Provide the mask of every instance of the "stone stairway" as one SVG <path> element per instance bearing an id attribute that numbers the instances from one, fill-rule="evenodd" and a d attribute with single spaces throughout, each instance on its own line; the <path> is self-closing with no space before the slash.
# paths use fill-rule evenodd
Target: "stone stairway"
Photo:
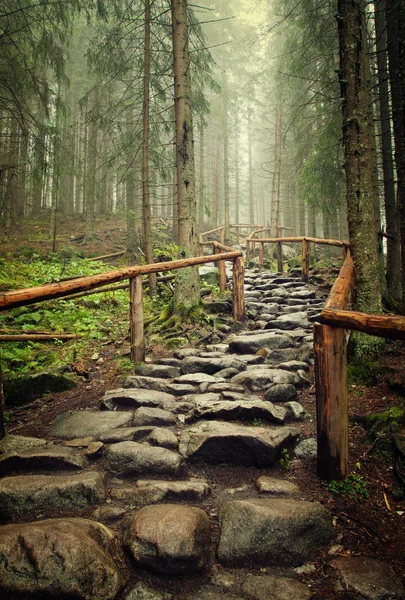
<path id="1" fill-rule="evenodd" d="M 138 366 L 122 388 L 108 391 L 100 400 L 99 410 L 84 410 L 62 413 L 49 428 L 49 440 L 9 435 L 0 444 L 0 566 L 0 588 L 10 598 L 50 597 L 107 600 L 274 600 L 319 598 L 305 579 L 322 547 L 336 543 L 332 517 L 320 503 L 302 500 L 302 491 L 294 482 L 272 475 L 272 468 L 281 460 L 289 462 L 296 456 L 312 460 L 316 453 L 316 441 L 301 434 L 307 414 L 299 400 L 302 387 L 309 384 L 308 373 L 312 359 L 311 319 L 320 309 L 324 301 L 297 278 L 247 271 L 245 289 L 249 329 L 230 336 L 226 342 L 199 349 L 181 349 L 172 356 Z M 330 560 L 327 574 L 328 598 L 404 598 L 402 587 L 389 567 L 371 559 L 338 558 Z M 233 469 L 238 471 L 238 485 L 233 485 Z M 366 577 L 375 578 L 365 586 Z"/>

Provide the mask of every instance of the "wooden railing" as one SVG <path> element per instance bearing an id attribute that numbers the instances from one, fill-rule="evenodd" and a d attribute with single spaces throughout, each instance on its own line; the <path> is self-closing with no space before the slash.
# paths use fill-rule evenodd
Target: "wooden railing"
<path id="1" fill-rule="evenodd" d="M 349 310 L 355 289 L 355 269 L 349 250 L 343 265 L 326 301 L 318 322 L 314 324 L 314 345 L 317 414 L 317 469 L 319 477 L 327 481 L 345 479 L 348 475 L 348 386 L 347 363 L 347 339 L 346 330 L 354 330 L 380 337 L 405 340 L 405 317 L 375 315 Z"/>
<path id="2" fill-rule="evenodd" d="M 301 242 L 302 246 L 302 280 L 307 282 L 309 275 L 310 253 L 310 244 L 313 243 L 324 245 L 339 247 L 343 247 L 343 257 L 346 257 L 349 242 L 337 240 L 309 237 L 305 236 L 291 237 L 263 238 L 259 238 L 255 237 L 257 233 L 270 230 L 268 228 L 253 232 L 246 240 L 246 261 L 250 260 L 251 256 L 254 257 L 256 244 L 259 244 L 259 267 L 263 267 L 264 257 L 264 250 L 265 244 L 277 244 L 277 264 L 278 272 L 283 273 L 283 256 L 282 243 L 297 243 Z"/>
<path id="3" fill-rule="evenodd" d="M 201 256 L 178 260 L 138 266 L 130 266 L 106 273 L 35 287 L 5 292 L 0 292 L 0 311 L 68 296 L 102 287 L 118 281 L 129 280 L 130 298 L 130 335 L 131 359 L 135 361 L 142 361 L 145 357 L 145 349 L 143 317 L 143 294 L 142 275 L 152 273 L 172 271 L 209 262 L 217 262 L 222 265 L 222 281 L 226 280 L 224 260 L 233 260 L 233 315 L 235 320 L 241 322 L 245 320 L 244 294 L 244 265 L 242 252 L 223 246 L 217 242 L 213 242 L 216 254 L 209 256 Z"/>
<path id="4" fill-rule="evenodd" d="M 204 247 L 210 245 L 212 240 L 204 239 L 215 234 L 219 237 L 219 242 L 224 244 L 225 238 L 225 226 L 221 226 L 214 229 L 206 231 L 201 233 L 199 237 L 200 253 L 202 256 L 204 253 Z M 236 229 L 238 237 L 242 236 L 242 231 L 251 229 L 256 230 L 262 231 L 267 228 L 261 229 L 264 225 L 252 224 L 231 224 L 229 229 Z"/>

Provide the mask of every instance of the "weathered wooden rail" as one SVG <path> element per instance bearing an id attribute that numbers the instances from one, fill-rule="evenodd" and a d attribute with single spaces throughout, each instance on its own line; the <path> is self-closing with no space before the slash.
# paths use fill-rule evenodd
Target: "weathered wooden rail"
<path id="1" fill-rule="evenodd" d="M 143 293 L 142 276 L 151 273 L 172 271 L 209 262 L 217 262 L 222 265 L 220 269 L 220 280 L 226 288 L 225 260 L 233 260 L 233 316 L 236 321 L 244 321 L 245 317 L 244 298 L 244 266 L 242 252 L 224 246 L 216 242 L 212 242 L 216 253 L 209 256 L 201 256 L 178 260 L 139 266 L 131 266 L 101 274 L 74 279 L 57 283 L 0 293 L 0 311 L 77 294 L 96 289 L 120 281 L 129 279 L 130 299 L 130 333 L 131 359 L 135 361 L 142 361 L 145 357 L 145 348 L 143 318 Z"/>
<path id="2" fill-rule="evenodd" d="M 283 273 L 283 256 L 282 243 L 302 243 L 302 280 L 308 282 L 310 261 L 310 243 L 339 247 L 343 248 L 343 257 L 345 258 L 349 245 L 349 241 L 344 241 L 329 239 L 317 238 L 305 236 L 266 238 L 257 238 L 256 235 L 270 229 L 268 227 L 263 229 L 252 232 L 246 240 L 246 261 L 250 260 L 251 256 L 254 257 L 256 244 L 259 244 L 259 267 L 263 267 L 264 257 L 264 252 L 265 244 L 277 244 L 277 264 L 278 272 Z"/>
<path id="3" fill-rule="evenodd" d="M 347 363 L 347 330 L 356 330 L 371 335 L 393 339 L 405 340 L 405 317 L 386 315 L 375 315 L 349 310 L 355 290 L 355 266 L 348 250 L 344 263 L 326 301 L 318 321 L 314 325 L 314 342 L 317 420 L 317 469 L 319 477 L 328 481 L 344 479 L 348 476 L 348 386 Z"/>

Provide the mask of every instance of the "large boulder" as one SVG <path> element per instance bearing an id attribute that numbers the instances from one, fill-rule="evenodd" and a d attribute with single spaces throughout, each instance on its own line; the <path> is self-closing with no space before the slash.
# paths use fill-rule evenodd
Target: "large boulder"
<path id="1" fill-rule="evenodd" d="M 262 427 L 246 426 L 218 421 L 212 421 L 207 423 L 199 423 L 181 433 L 179 452 L 184 456 L 193 460 L 201 459 L 209 463 L 226 463 L 250 466 L 268 467 L 273 465 L 280 459 L 283 448 L 292 448 L 300 432 L 293 427 Z"/>
<path id="2" fill-rule="evenodd" d="M 158 572 L 172 575 L 177 574 L 191 575 L 206 568 L 209 564 L 210 558 L 210 529 L 209 520 L 205 512 L 200 509 L 192 507 L 168 504 L 148 506 L 137 512 L 131 519 L 125 534 L 124 541 L 135 560 L 139 565 Z"/>
<path id="3" fill-rule="evenodd" d="M 320 547 L 332 541 L 335 536 L 331 518 L 326 509 L 320 503 L 285 499 L 281 502 L 276 499 L 247 499 L 230 501 L 222 506 L 219 513 L 221 528 L 221 532 L 218 550 L 218 557 L 221 562 L 230 565 L 243 566 L 247 564 L 258 565 L 266 565 L 271 564 L 296 566 L 312 559 Z"/>
<path id="4" fill-rule="evenodd" d="M 87 411 L 83 410 L 72 413 L 68 412 L 63 413 L 56 418 L 50 428 L 52 435 L 58 438 L 65 439 L 70 439 L 92 437 L 96 438 L 103 433 L 109 430 L 131 423 L 133 418 L 133 412 L 128 412 L 106 411 L 102 412 L 96 411 Z"/>
<path id="5" fill-rule="evenodd" d="M 0 480 L 0 516 L 7 519 L 24 515 L 32 511 L 39 511 L 55 509 L 74 508 L 83 508 L 89 505 L 99 504 L 105 501 L 105 483 L 103 475 L 97 472 L 86 472 L 77 474 L 63 475 L 34 475 L 7 477 Z"/>
<path id="6" fill-rule="evenodd" d="M 146 473 L 153 474 L 167 474 L 176 475 L 179 471 L 182 464 L 182 457 L 177 453 L 164 448 L 151 446 L 144 444 L 129 441 L 115 444 L 108 448 L 104 454 L 106 467 L 109 472 L 117 476 L 124 476 L 134 474 L 142 474 Z"/>
<path id="7" fill-rule="evenodd" d="M 51 596 L 57 598 L 66 597 L 87 600 L 113 600 L 118 594 L 122 585 L 122 579 L 117 565 L 112 557 L 117 554 L 118 546 L 114 533 L 100 523 L 80 518 L 53 519 L 30 523 L 6 525 L 0 528 L 0 588 L 6 597 L 10 594 L 32 594 L 36 597 Z"/>

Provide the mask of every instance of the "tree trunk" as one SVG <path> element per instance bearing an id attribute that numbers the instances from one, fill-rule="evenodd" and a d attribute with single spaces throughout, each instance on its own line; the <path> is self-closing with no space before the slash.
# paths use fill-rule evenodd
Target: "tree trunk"
<path id="1" fill-rule="evenodd" d="M 277 226 L 279 225 L 280 211 L 280 189 L 281 167 L 281 150 L 282 142 L 281 137 L 282 115 L 282 93 L 280 88 L 279 90 L 276 101 L 275 130 L 274 155 L 274 172 L 272 198 L 270 226 L 270 237 L 277 237 Z"/>
<path id="2" fill-rule="evenodd" d="M 402 311 L 405 315 L 405 76 L 405 6 L 403 0 L 385 0 L 386 17 L 387 44 L 389 64 L 389 74 L 391 89 L 392 115 L 394 130 L 396 171 L 397 177 L 397 208 L 399 217 L 401 255 L 401 269 Z"/>
<path id="3" fill-rule="evenodd" d="M 251 108 L 249 105 L 248 110 L 248 162 L 249 160 L 248 167 L 249 193 L 249 218 L 250 224 L 254 224 L 254 217 L 255 219 L 254 210 L 254 202 L 253 179 L 253 167 L 252 146 L 253 144 L 252 139 Z"/>
<path id="4" fill-rule="evenodd" d="M 171 0 L 174 77 L 176 136 L 176 159 L 177 181 L 178 215 L 178 241 L 180 257 L 187 258 L 197 255 L 196 212 L 194 161 L 192 111 L 190 101 L 190 67 L 188 49 L 187 20 L 187 0 Z M 200 302 L 199 274 L 197 267 L 177 271 L 176 282 L 174 301 L 176 311 L 189 310 Z"/>
<path id="5" fill-rule="evenodd" d="M 364 0 L 338 0 L 338 13 L 340 56 L 340 69 L 339 74 L 342 100 L 343 122 L 343 137 L 345 152 L 345 165 L 349 232 L 352 256 L 356 267 L 357 285 L 357 293 L 356 306 L 358 310 L 374 313 L 381 313 L 381 287 L 378 250 L 378 242 L 375 234 L 372 148 L 370 142 L 369 122 L 370 118 L 370 86 L 367 51 L 368 47 Z M 352 347 L 353 357 L 358 360 L 368 360 L 381 350 L 381 339 L 368 337 L 358 334 L 352 337 Z"/>
<path id="6" fill-rule="evenodd" d="M 150 265 L 153 261 L 153 246 L 151 224 L 151 216 L 149 170 L 149 148 L 150 114 L 150 68 L 151 64 L 150 45 L 150 31 L 151 17 L 150 0 L 145 0 L 145 35 L 144 58 L 144 77 L 143 100 L 143 151 L 142 174 L 142 196 L 143 218 L 144 244 L 144 249 L 146 261 Z M 156 275 L 152 273 L 148 275 L 149 283 L 149 294 L 152 296 L 156 294 Z"/>
<path id="7" fill-rule="evenodd" d="M 239 177 L 240 179 L 239 172 L 239 131 L 238 128 L 236 132 L 235 149 L 235 224 L 239 225 L 240 219 L 240 186 Z"/>
<path id="8" fill-rule="evenodd" d="M 199 154 L 200 180 L 199 199 L 198 210 L 198 217 L 199 231 L 203 233 L 204 227 L 203 223 L 204 221 L 204 189 L 205 183 L 204 160 L 204 123 L 201 117 L 200 126 L 200 150 Z"/>
<path id="9" fill-rule="evenodd" d="M 230 240 L 230 214 L 229 191 L 229 150 L 228 121 L 228 93 L 226 75 L 224 75 L 223 90 L 223 129 L 224 135 L 223 139 L 224 157 L 224 213 L 225 235 L 225 244 L 229 246 Z"/>

